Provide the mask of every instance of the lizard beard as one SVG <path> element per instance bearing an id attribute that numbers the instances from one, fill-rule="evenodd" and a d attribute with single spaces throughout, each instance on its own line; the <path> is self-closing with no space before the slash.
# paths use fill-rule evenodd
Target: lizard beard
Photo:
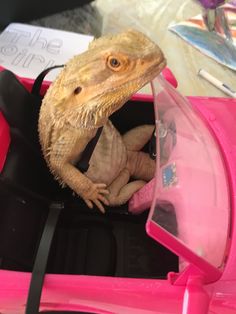
<path id="1" fill-rule="evenodd" d="M 109 117 L 110 115 L 107 109 L 105 108 L 100 108 L 96 106 L 97 107 L 90 108 L 86 106 L 87 107 L 82 107 L 75 109 L 77 110 L 69 111 L 66 115 L 66 119 L 68 124 L 69 124 L 74 128 L 79 129 L 83 128 L 84 129 L 94 129 L 104 125 Z M 110 110 L 112 108 L 109 108 L 109 112 Z"/>

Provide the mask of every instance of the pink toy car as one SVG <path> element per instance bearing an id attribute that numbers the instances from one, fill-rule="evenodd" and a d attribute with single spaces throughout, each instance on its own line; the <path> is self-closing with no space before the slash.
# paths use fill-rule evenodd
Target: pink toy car
<path id="1" fill-rule="evenodd" d="M 0 75 L 0 261 L 0 314 L 72 313 L 171 314 L 231 314 L 236 313 L 236 236 L 235 232 L 236 158 L 236 101 L 229 99 L 195 97 L 183 98 L 168 82 L 175 83 L 169 72 L 163 73 L 167 80 L 160 76 L 152 82 L 153 98 L 136 96 L 110 118 L 122 133 L 135 126 L 146 123 L 156 124 L 156 176 L 147 185 L 133 196 L 129 203 L 117 208 L 109 208 L 105 215 L 90 209 L 67 189 L 62 190 L 50 175 L 41 155 L 37 137 L 37 121 L 40 99 L 32 95 L 22 85 L 31 88 L 31 82 L 23 79 L 19 82 L 10 71 L 2 71 Z"/>

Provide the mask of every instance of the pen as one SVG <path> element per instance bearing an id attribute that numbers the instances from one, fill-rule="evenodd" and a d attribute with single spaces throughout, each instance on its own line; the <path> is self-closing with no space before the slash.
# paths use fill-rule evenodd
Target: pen
<path id="1" fill-rule="evenodd" d="M 219 80 L 213 76 L 203 69 L 200 69 L 198 73 L 198 75 L 202 77 L 216 87 L 226 94 L 234 98 L 236 98 L 236 92 L 230 88 L 230 87 Z"/>

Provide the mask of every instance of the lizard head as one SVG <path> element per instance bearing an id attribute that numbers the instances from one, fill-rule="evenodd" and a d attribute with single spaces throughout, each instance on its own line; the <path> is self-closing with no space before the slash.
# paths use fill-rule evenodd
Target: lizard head
<path id="1" fill-rule="evenodd" d="M 87 51 L 71 59 L 66 65 L 50 88 L 45 98 L 46 102 L 50 97 L 54 98 L 54 105 L 60 113 L 66 114 L 66 118 L 69 123 L 75 127 L 96 127 L 104 124 L 106 120 L 113 112 L 117 110 L 136 92 L 160 73 L 167 63 L 162 52 L 158 46 L 146 36 L 142 33 L 135 30 L 127 30 L 127 31 L 114 35 L 105 36 L 95 40 L 91 43 Z"/>

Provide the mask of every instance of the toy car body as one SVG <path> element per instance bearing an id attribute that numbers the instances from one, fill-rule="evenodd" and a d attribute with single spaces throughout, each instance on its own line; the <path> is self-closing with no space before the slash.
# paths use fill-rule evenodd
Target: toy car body
<path id="1" fill-rule="evenodd" d="M 62 313 L 68 311 L 75 313 L 124 313 L 146 314 L 150 313 L 187 314 L 231 314 L 236 313 L 236 234 L 235 229 L 236 161 L 236 101 L 222 98 L 190 97 L 186 100 L 160 76 L 152 84 L 154 98 L 135 96 L 121 111 L 113 116 L 112 120 L 121 133 L 138 124 L 156 123 L 157 168 L 155 178 L 134 196 L 126 206 L 108 210 L 104 216 L 95 211 L 88 210 L 69 190 L 62 191 L 47 173 L 47 169 L 36 147 L 34 131 L 38 109 L 32 110 L 34 117 L 27 116 L 31 109 L 21 114 L 25 106 L 33 106 L 26 99 L 27 91 L 15 80 L 10 87 L 12 99 L 5 99 L 3 90 L 0 99 L 0 198 L 0 255 L 1 259 L 0 282 L 0 314 L 24 314 L 30 283 L 33 264 L 48 212 L 47 199 L 63 202 L 65 208 L 61 215 L 53 242 L 40 303 L 40 313 Z M 0 79 L 7 81 L 12 74 L 5 73 Z M 32 84 L 23 79 L 22 84 L 28 87 Z M 153 109 L 154 99 L 155 115 Z"/>

